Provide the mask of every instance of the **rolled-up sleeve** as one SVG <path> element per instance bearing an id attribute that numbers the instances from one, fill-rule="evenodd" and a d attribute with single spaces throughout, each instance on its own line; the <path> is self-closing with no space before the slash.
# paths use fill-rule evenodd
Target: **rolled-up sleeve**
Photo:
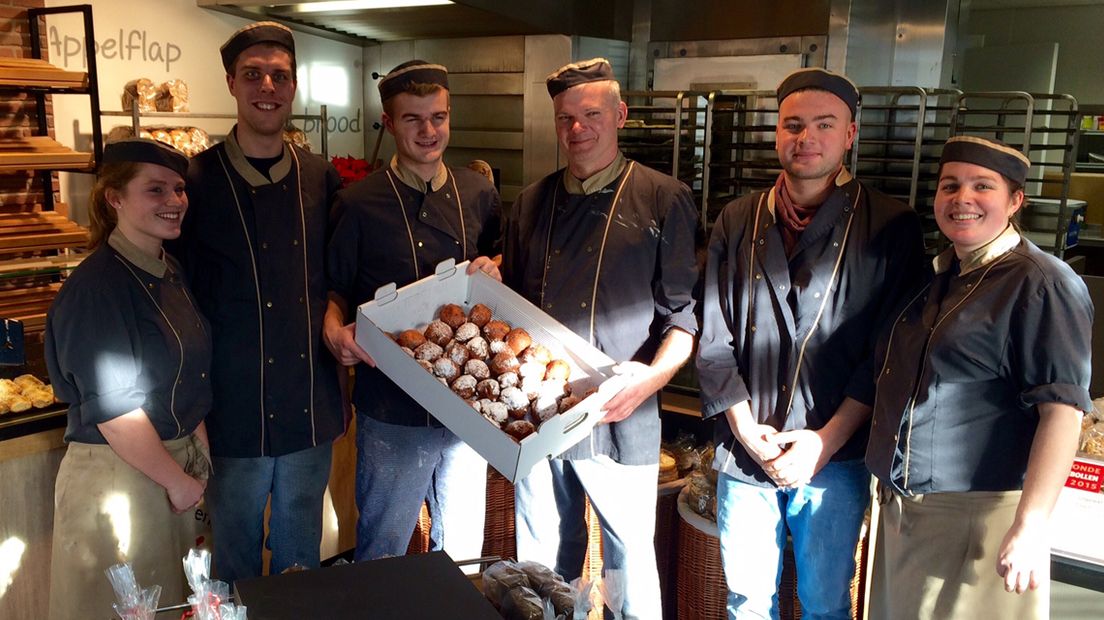
<path id="1" fill-rule="evenodd" d="M 1020 403 L 1027 409 L 1043 403 L 1060 403 L 1072 406 L 1082 411 L 1092 411 L 1092 404 L 1088 390 L 1091 374 L 1091 348 L 1093 308 L 1086 285 L 1071 271 L 1047 283 L 1021 304 L 1017 311 L 1018 321 L 1011 328 L 1010 357 L 1011 372 L 1020 380 Z"/>
<path id="2" fill-rule="evenodd" d="M 59 398 L 78 404 L 82 425 L 89 426 L 103 423 L 144 406 L 149 388 L 149 377 L 143 376 L 138 322 L 134 308 L 123 307 L 128 304 L 128 296 L 97 290 L 86 289 L 71 291 L 59 306 L 51 310 L 48 351 L 56 353 L 55 368 L 61 374 L 62 382 Z"/>
<path id="3" fill-rule="evenodd" d="M 696 362 L 701 390 L 702 414 L 706 418 L 722 413 L 734 405 L 750 399 L 750 393 L 740 372 L 737 356 L 738 346 L 734 335 L 738 331 L 735 322 L 733 291 L 734 280 L 738 275 L 732 258 L 737 253 L 732 249 L 739 245 L 739 239 L 730 237 L 728 215 L 732 212 L 727 208 L 714 225 L 708 248 L 704 288 L 702 330 Z"/>
<path id="4" fill-rule="evenodd" d="M 663 221 L 658 256 L 658 277 L 654 289 L 655 311 L 663 322 L 663 333 L 672 328 L 677 328 L 696 336 L 699 330 L 695 310 L 694 288 L 698 279 L 698 270 L 695 252 L 695 241 L 699 220 L 689 188 L 680 183 L 673 195 L 659 198 L 670 203 Z"/>

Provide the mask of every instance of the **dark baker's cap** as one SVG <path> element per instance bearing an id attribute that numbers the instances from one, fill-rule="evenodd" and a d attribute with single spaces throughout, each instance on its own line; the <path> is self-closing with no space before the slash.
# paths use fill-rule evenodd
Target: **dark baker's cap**
<path id="1" fill-rule="evenodd" d="M 447 67 L 439 64 L 434 64 L 421 60 L 410 60 L 397 66 L 384 76 L 378 84 L 381 101 L 385 101 L 407 90 L 410 84 L 416 83 L 423 84 L 436 84 L 447 90 L 449 88 Z"/>
<path id="2" fill-rule="evenodd" d="M 786 97 L 795 92 L 806 89 L 814 89 L 826 91 L 831 93 L 843 101 L 849 108 L 854 119 L 859 99 L 859 92 L 854 83 L 844 76 L 819 68 L 806 68 L 794 71 L 787 76 L 778 86 L 776 90 L 779 106 Z"/>
<path id="3" fill-rule="evenodd" d="M 963 162 L 978 165 L 999 173 L 1019 185 L 1024 185 L 1031 162 L 1023 153 L 998 141 L 972 136 L 957 136 L 949 139 L 944 145 L 939 166 L 949 162 Z"/>
<path id="4" fill-rule="evenodd" d="M 572 87 L 586 83 L 600 81 L 615 80 L 610 63 L 604 58 L 595 58 L 566 65 L 549 75 L 546 79 L 546 84 L 549 95 L 553 98 Z"/>
<path id="5" fill-rule="evenodd" d="M 220 53 L 225 70 L 229 73 L 234 62 L 241 53 L 251 46 L 262 43 L 270 43 L 285 47 L 294 58 L 295 52 L 295 46 L 292 31 L 284 25 L 270 21 L 263 21 L 250 24 L 233 33 L 220 49 Z"/>
<path id="6" fill-rule="evenodd" d="M 104 146 L 103 163 L 148 163 L 162 166 L 171 169 L 182 177 L 186 176 L 189 163 L 187 157 L 172 147 L 157 141 L 141 138 L 133 138 L 109 143 Z"/>

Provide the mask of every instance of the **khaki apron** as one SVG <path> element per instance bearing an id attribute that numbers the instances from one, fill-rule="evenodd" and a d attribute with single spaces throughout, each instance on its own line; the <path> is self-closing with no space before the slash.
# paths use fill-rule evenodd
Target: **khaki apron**
<path id="1" fill-rule="evenodd" d="M 182 603 L 190 592 L 183 573 L 182 558 L 195 543 L 203 524 L 196 518 L 203 512 L 190 510 L 178 515 L 173 512 L 164 489 L 118 456 L 109 445 L 70 443 L 60 465 L 55 488 L 55 505 L 51 562 L 50 620 L 96 620 L 116 618 L 112 605 L 116 598 L 104 570 L 115 563 L 130 562 L 140 587 L 162 586 L 160 606 Z M 190 476 L 206 481 L 210 472 L 210 455 L 194 435 L 162 442 L 172 457 Z"/>

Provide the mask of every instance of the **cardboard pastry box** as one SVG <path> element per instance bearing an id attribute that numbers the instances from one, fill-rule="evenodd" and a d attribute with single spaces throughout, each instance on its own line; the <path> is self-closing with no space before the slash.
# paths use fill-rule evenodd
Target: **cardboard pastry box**
<path id="1" fill-rule="evenodd" d="M 448 428 L 485 458 L 487 462 L 512 482 L 525 477 L 540 460 L 554 457 L 589 436 L 592 428 L 602 417 L 601 408 L 623 385 L 623 379 L 612 372 L 613 360 L 501 283 L 480 272 L 466 275 L 467 262 L 457 264 L 449 260 L 438 265 L 435 274 L 401 288 L 391 284 L 380 287 L 373 300 L 360 306 L 357 314 L 356 341 L 376 361 L 378 368 Z M 435 318 L 440 307 L 448 303 L 458 304 L 467 311 L 478 302 L 492 308 L 494 318 L 527 330 L 534 343 L 543 344 L 571 366 L 570 382 L 573 394 L 581 394 L 595 386 L 599 390 L 571 409 L 552 418 L 540 425 L 537 431 L 519 442 L 487 420 L 402 350 L 389 336 L 407 329 L 423 329 Z"/>

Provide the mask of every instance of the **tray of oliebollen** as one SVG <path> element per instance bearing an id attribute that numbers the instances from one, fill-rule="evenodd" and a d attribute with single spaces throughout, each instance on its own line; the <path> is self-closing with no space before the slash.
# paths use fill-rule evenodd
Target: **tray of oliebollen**
<path id="1" fill-rule="evenodd" d="M 377 367 L 438 420 L 485 458 L 487 462 L 512 482 L 525 477 L 540 460 L 557 456 L 590 435 L 591 429 L 602 419 L 601 407 L 624 386 L 624 378 L 613 373 L 614 360 L 546 314 L 537 307 L 501 283 L 481 272 L 466 274 L 467 261 L 456 265 L 451 259 L 438 265 L 434 274 L 398 289 L 394 283 L 379 287 L 374 299 L 358 307 L 355 341 L 375 360 Z M 460 305 L 466 313 L 477 303 L 490 307 L 494 319 L 527 331 L 533 342 L 547 346 L 553 357 L 566 361 L 571 369 L 569 381 L 572 394 L 581 395 L 596 389 L 574 406 L 540 424 L 536 431 L 519 441 L 488 420 L 402 349 L 392 337 L 408 329 L 423 330 L 437 315 L 440 308 L 449 303 Z"/>

